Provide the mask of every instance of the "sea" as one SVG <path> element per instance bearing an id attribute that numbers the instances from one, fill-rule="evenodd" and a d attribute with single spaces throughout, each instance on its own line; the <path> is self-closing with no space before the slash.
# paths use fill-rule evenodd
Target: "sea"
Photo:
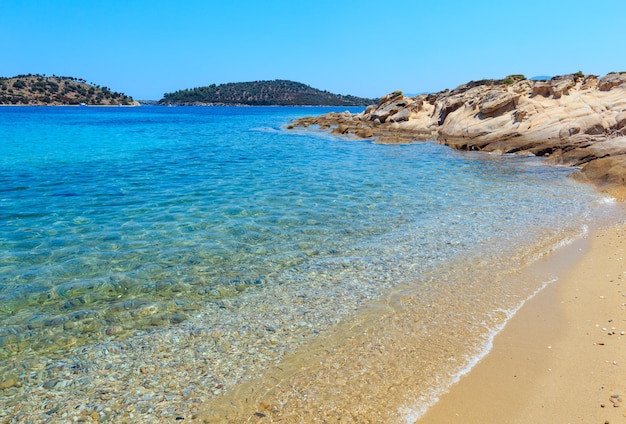
<path id="1" fill-rule="evenodd" d="M 407 382 L 388 413 L 405 421 L 418 418 L 452 382 L 488 351 L 492 339 L 518 307 L 553 280 L 550 276 L 533 279 L 512 278 L 520 269 L 586 234 L 591 223 L 614 212 L 616 204 L 590 186 L 568 178 L 575 168 L 550 165 L 538 157 L 457 151 L 432 141 L 390 146 L 338 136 L 317 128 L 286 128 L 297 118 L 344 111 L 359 112 L 364 108 L 298 107 L 4 107 L 0 108 L 0 382 L 9 381 L 0 392 L 0 405 L 19 423 L 13 404 L 46 382 L 32 379 L 29 364 L 63 362 L 97 346 L 149 337 L 180 328 L 210 328 L 229 333 L 230 345 L 251 336 L 245 327 L 273 307 L 276 312 L 255 335 L 267 333 L 276 349 L 267 355 L 278 366 L 288 357 L 307 362 L 307 349 L 322 340 L 333 340 L 334 352 L 356 352 L 338 345 L 379 328 L 391 338 L 380 350 L 392 345 L 432 351 L 434 333 L 456 334 L 439 353 L 397 359 L 398 375 L 428 368 L 427 388 Z M 229 396 L 231 387 L 264 378 L 256 352 L 246 348 L 236 352 L 216 344 L 217 352 L 236 357 L 223 374 L 228 383 L 203 397 Z M 366 404 L 368 387 L 386 385 L 383 371 L 378 382 L 363 385 L 358 398 L 345 389 L 346 405 Z M 419 317 L 413 325 L 399 332 L 398 318 Z M 345 366 L 348 382 L 362 373 Z M 422 339 L 407 338 L 408 334 L 424 334 Z M 475 330 L 462 330 L 469 321 Z"/>

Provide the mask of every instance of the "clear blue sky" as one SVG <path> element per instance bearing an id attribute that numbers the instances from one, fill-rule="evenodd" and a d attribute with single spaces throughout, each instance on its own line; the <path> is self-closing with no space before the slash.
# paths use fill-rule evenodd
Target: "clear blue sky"
<path id="1" fill-rule="evenodd" d="M 579 71 L 601 75 L 614 71 L 626 71 L 626 1 L 622 0 L 560 0 L 496 1 L 438 0 L 427 2 L 416 0 L 288 0 L 1 0 L 0 5 L 0 77 L 32 73 L 79 77 L 141 99 L 160 99 L 165 92 L 211 84 L 271 79 L 289 79 L 336 93 L 370 97 L 378 97 L 398 89 L 410 93 L 433 92 L 482 78 L 500 78 L 518 72 L 527 76 L 566 74 Z"/>

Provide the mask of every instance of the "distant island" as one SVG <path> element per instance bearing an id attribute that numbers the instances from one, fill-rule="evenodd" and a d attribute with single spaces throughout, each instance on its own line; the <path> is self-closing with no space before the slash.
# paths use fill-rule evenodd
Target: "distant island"
<path id="1" fill-rule="evenodd" d="M 347 95 L 339 95 L 316 89 L 304 84 L 287 80 L 260 81 L 231 83 L 180 90 L 172 93 L 166 93 L 158 103 L 162 105 L 239 105 L 262 106 L 272 105 L 291 106 L 364 106 L 377 103 L 378 99 L 370 99 Z"/>
<path id="2" fill-rule="evenodd" d="M 109 88 L 87 83 L 84 79 L 60 76 L 49 76 L 28 74 L 11 77 L 0 77 L 0 105 L 35 105 L 39 106 L 48 105 L 52 106 L 59 105 L 139 105 L 129 96 L 113 91 Z"/>

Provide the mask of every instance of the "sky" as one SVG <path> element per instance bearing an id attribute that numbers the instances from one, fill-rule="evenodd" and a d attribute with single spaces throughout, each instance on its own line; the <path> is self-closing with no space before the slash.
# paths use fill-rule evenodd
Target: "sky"
<path id="1" fill-rule="evenodd" d="M 523 73 L 526 77 L 561 75 L 580 71 L 601 76 L 612 71 L 626 71 L 626 0 L 570 0 L 484 1 L 358 0 L 1 0 L 0 5 L 0 76 L 8 77 L 21 74 L 39 74 L 77 77 L 132 96 L 138 100 L 158 100 L 167 92 L 213 84 L 262 80 L 287 79 L 335 93 L 378 98 L 397 89 L 414 94 L 453 88 L 468 81 Z"/>

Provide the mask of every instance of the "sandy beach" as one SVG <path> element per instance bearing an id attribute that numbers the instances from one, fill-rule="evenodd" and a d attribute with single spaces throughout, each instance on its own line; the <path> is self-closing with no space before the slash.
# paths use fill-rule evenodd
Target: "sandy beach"
<path id="1" fill-rule="evenodd" d="M 520 272 L 519 281 L 554 281 L 525 303 L 484 351 L 489 353 L 474 366 L 469 365 L 458 374 L 466 373 L 446 394 L 431 393 L 419 385 L 434 374 L 425 373 L 415 380 L 417 369 L 407 372 L 415 381 L 408 382 L 412 389 L 420 392 L 422 404 L 406 421 L 419 423 L 584 422 L 610 423 L 625 420 L 626 367 L 626 291 L 621 285 L 626 273 L 623 257 L 625 226 L 606 228 L 598 226 L 583 239 L 555 251 Z M 574 178 L 590 183 L 617 200 L 624 200 L 624 142 L 626 117 L 623 104 L 626 81 L 622 73 L 610 73 L 601 78 L 580 73 L 533 82 L 518 74 L 501 81 L 472 81 L 454 89 L 428 95 L 408 97 L 397 91 L 386 96 L 360 114 L 330 114 L 296 121 L 295 126 L 318 126 L 334 133 L 391 144 L 433 139 L 456 149 L 541 156 L 556 164 L 577 167 Z M 461 320 L 440 331 L 458 332 L 455 337 L 431 343 L 449 348 L 465 336 Z M 514 282 L 516 269 L 500 279 L 510 285 L 491 301 L 493 305 L 516 291 L 522 285 Z M 466 305 L 450 303 L 430 316 L 435 317 L 468 309 Z M 479 278 L 482 289 L 491 288 L 490 275 Z M 434 373 L 446 373 L 447 364 L 437 362 Z M 473 294 L 454 291 L 449 295 L 470 298 Z M 425 354 L 414 352 L 416 362 L 424 360 Z M 588 106 L 593 103 L 608 105 L 590 110 Z M 405 341 L 414 334 L 408 332 L 401 340 Z M 423 413 L 439 397 L 438 402 Z M 476 269 L 473 262 L 468 271 Z"/>
<path id="2" fill-rule="evenodd" d="M 494 341 L 493 350 L 447 393 L 416 423 L 580 423 L 609 423 L 624 422 L 626 415 L 626 365 L 626 269 L 624 261 L 626 234 L 626 224 L 591 232 L 586 239 L 565 248 L 542 261 L 536 266 L 559 267 L 563 270 L 558 280 L 528 302 L 511 320 Z M 570 267 L 567 259 L 581 252 L 584 256 Z"/>
<path id="3" fill-rule="evenodd" d="M 493 338 L 528 299 L 554 280 L 554 273 L 525 277 L 522 270 L 567 241 L 584 236 L 586 219 L 616 208 L 590 188 L 564 177 L 570 169 L 549 167 L 534 158 L 460 153 L 432 142 L 397 147 L 319 138 L 285 132 L 246 130 L 267 120 L 269 129 L 306 110 L 264 109 L 261 115 L 234 108 L 228 110 L 186 109 L 203 129 L 206 116 L 226 124 L 212 129 L 206 160 L 197 160 L 196 139 L 187 139 L 187 123 L 172 128 L 177 137 L 155 151 L 154 161 L 146 161 L 144 151 L 153 152 L 153 119 L 176 122 L 181 110 L 91 109 L 75 114 L 67 109 L 39 109 L 3 115 L 10 129 L 16 115 L 26 123 L 40 115 L 56 131 L 47 151 L 60 163 L 53 173 L 14 174 L 11 213 L 21 220 L 24 208 L 18 199 L 40 199 L 31 221 L 2 228 L 10 243 L 3 278 L 15 287 L 5 319 L 10 328 L 0 338 L 0 422 L 160 422 L 180 420 L 215 422 L 319 422 L 390 423 L 415 421 L 490 349 Z M 80 123 L 87 119 L 82 136 L 99 141 L 66 164 L 66 155 L 56 155 L 58 142 L 73 144 L 74 135 L 66 136 L 66 121 Z M 83 160 L 108 156 L 99 148 L 126 131 L 138 148 L 129 162 L 125 148 L 86 172 Z M 263 167 L 251 160 L 243 175 L 238 153 L 223 148 L 223 138 L 232 136 L 244 151 L 265 151 Z M 102 205 L 93 198 L 106 198 L 127 186 L 144 186 L 146 165 L 157 182 L 135 196 L 119 196 L 120 204 Z M 108 177 L 132 162 L 123 184 Z M 229 172 L 234 176 L 224 190 L 213 191 Z M 91 237 L 63 238 L 69 227 Z M 266 206 L 248 203 L 252 195 L 268 200 Z M 148 208 L 156 195 L 168 208 Z M 294 169 L 311 182 L 304 190 Z M 110 126 L 98 126 L 103 117 L 115 117 Z M 298 147 L 287 168 L 279 164 Z M 215 160 L 214 170 L 205 175 L 208 160 Z M 51 134 L 47 125 L 32 134 Z M 190 176 L 191 163 L 203 178 Z M 29 162 L 28 151 L 15 156 Z M 57 210 L 70 214 L 59 222 Z M 227 208 L 213 208 L 217 198 Z M 50 189 L 50 177 L 60 178 Z M 20 188 L 33 186 L 28 195 Z M 171 188 L 174 179 L 182 189 Z M 189 182 L 198 189 L 185 190 Z"/>

